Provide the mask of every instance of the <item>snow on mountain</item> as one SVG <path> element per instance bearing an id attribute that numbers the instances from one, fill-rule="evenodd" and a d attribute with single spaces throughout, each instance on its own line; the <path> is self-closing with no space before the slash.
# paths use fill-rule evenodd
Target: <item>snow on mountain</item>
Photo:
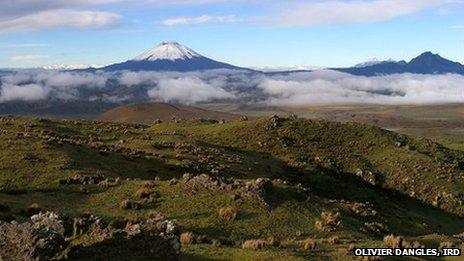
<path id="1" fill-rule="evenodd" d="M 397 62 L 395 61 L 386 61 L 378 62 L 376 61 L 372 64 L 364 64 L 348 68 L 334 68 L 336 70 L 356 75 L 371 76 L 395 74 L 407 73 L 422 74 L 459 74 L 464 75 L 464 65 L 444 58 L 437 54 L 433 54 L 432 52 L 425 52 L 408 62 L 402 61 Z"/>
<path id="2" fill-rule="evenodd" d="M 385 63 L 392 63 L 396 62 L 395 60 L 391 59 L 385 60 L 381 60 L 377 58 L 373 58 L 365 62 L 356 64 L 354 67 L 357 68 L 361 68 L 375 65 Z"/>
<path id="3" fill-rule="evenodd" d="M 131 60 L 125 62 L 114 64 L 101 68 L 104 71 L 175 71 L 179 72 L 213 70 L 218 69 L 241 70 L 251 71 L 251 70 L 216 61 L 201 55 L 191 49 L 176 42 L 163 42 L 154 48 L 142 54 Z"/>
<path id="4" fill-rule="evenodd" d="M 179 60 L 186 60 L 191 59 L 195 57 L 202 57 L 201 55 L 190 49 L 176 42 L 164 42 L 152 49 L 140 55 L 133 59 L 135 61 L 147 61 L 168 60 L 172 61 Z"/>
<path id="5" fill-rule="evenodd" d="M 85 64 L 55 64 L 51 65 L 47 65 L 42 67 L 42 69 L 49 70 L 68 70 L 85 69 L 94 68 L 96 69 L 104 67 L 101 65 L 91 64 L 93 65 Z"/>

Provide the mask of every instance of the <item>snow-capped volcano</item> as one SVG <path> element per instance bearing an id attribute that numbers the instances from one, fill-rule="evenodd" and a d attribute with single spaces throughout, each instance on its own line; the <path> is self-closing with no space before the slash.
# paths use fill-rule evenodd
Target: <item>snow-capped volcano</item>
<path id="1" fill-rule="evenodd" d="M 134 58 L 133 60 L 138 61 L 148 61 L 165 60 L 169 60 L 173 61 L 178 60 L 184 60 L 191 59 L 195 57 L 200 57 L 202 56 L 189 48 L 182 45 L 176 42 L 164 42 L 152 49 Z"/>
<path id="2" fill-rule="evenodd" d="M 218 69 L 243 70 L 249 70 L 213 60 L 199 54 L 191 49 L 176 42 L 163 42 L 152 49 L 130 60 L 123 63 L 115 64 L 102 68 L 102 70 L 107 71 L 176 71 L 180 72 L 195 71 L 200 71 Z"/>

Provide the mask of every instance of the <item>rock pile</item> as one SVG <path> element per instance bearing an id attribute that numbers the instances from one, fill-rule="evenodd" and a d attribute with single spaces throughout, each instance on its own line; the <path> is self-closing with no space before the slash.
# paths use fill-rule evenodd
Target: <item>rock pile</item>
<path id="1" fill-rule="evenodd" d="M 49 260 L 56 256 L 58 253 L 66 248 L 67 244 L 64 237 L 64 228 L 63 223 L 55 213 L 47 212 L 32 216 L 30 222 L 20 223 L 14 221 L 10 223 L 0 223 L 0 260 Z"/>
<path id="2" fill-rule="evenodd" d="M 76 175 L 72 178 L 71 178 L 59 180 L 59 184 L 62 185 L 74 185 L 78 184 L 83 185 L 97 184 L 105 180 L 105 177 L 102 175 Z"/>

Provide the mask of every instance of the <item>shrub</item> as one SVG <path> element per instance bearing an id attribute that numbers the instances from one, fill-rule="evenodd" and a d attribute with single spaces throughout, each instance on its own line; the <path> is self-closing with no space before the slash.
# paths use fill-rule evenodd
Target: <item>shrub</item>
<path id="1" fill-rule="evenodd" d="M 281 243 L 273 236 L 269 237 L 266 240 L 266 244 L 270 246 L 277 246 Z"/>
<path id="2" fill-rule="evenodd" d="M 219 210 L 219 217 L 224 220 L 228 221 L 232 221 L 236 220 L 237 216 L 237 212 L 235 208 L 231 207 L 224 207 Z"/>
<path id="3" fill-rule="evenodd" d="M 390 235 L 384 237 L 383 243 L 385 247 L 390 248 L 405 248 L 410 246 L 410 244 L 401 236 L 395 236 L 394 234 L 390 234 Z"/>
<path id="4" fill-rule="evenodd" d="M 340 243 L 340 237 L 336 236 L 332 236 L 334 237 L 330 237 L 328 240 L 329 243 L 332 244 L 336 244 Z"/>
<path id="5" fill-rule="evenodd" d="M 317 244 L 317 240 L 312 238 L 308 238 L 303 241 L 303 246 L 305 250 L 312 250 L 316 248 Z"/>
<path id="6" fill-rule="evenodd" d="M 330 212 L 325 212 L 325 211 L 321 213 L 321 217 L 319 221 L 316 221 L 315 226 L 316 230 L 320 231 L 329 232 L 334 231 L 340 228 L 341 227 L 340 212 L 334 212 L 336 213 Z"/>
<path id="7" fill-rule="evenodd" d="M 210 242 L 212 242 L 212 246 L 217 247 L 221 247 L 221 245 L 222 245 L 220 241 L 216 239 L 214 239 Z"/>
<path id="8" fill-rule="evenodd" d="M 180 236 L 180 241 L 182 245 L 190 245 L 196 242 L 195 239 L 195 235 L 191 232 L 185 232 L 187 233 L 182 233 Z"/>
<path id="9" fill-rule="evenodd" d="M 451 248 L 455 247 L 454 243 L 448 241 L 446 242 L 441 242 L 439 248 Z"/>
<path id="10" fill-rule="evenodd" d="M 266 242 L 265 241 L 261 239 L 256 239 L 258 240 L 249 240 L 245 241 L 242 245 L 242 249 L 254 250 L 258 250 L 263 248 L 266 244 Z"/>
<path id="11" fill-rule="evenodd" d="M 28 206 L 26 211 L 29 216 L 30 216 L 40 213 L 42 209 L 40 207 L 37 203 L 34 203 Z"/>
<path id="12" fill-rule="evenodd" d="M 127 200 L 123 200 L 120 204 L 120 208 L 123 209 L 128 209 L 132 208 L 132 202 L 130 200 L 126 199 Z"/>
<path id="13" fill-rule="evenodd" d="M 140 189 L 135 192 L 135 196 L 140 199 L 146 199 L 150 198 L 150 197 L 152 193 L 149 189 L 145 188 L 142 188 Z"/>

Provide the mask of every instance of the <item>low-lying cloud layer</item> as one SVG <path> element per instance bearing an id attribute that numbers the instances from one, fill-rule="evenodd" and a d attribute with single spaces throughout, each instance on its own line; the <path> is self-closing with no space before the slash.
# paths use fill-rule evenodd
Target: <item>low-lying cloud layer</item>
<path id="1" fill-rule="evenodd" d="M 1 76 L 0 102 L 56 100 L 65 101 L 74 100 L 114 102 L 153 101 L 173 102 L 185 104 L 192 104 L 222 100 L 244 103 L 259 103 L 263 105 L 294 106 L 317 104 L 358 104 L 362 103 L 379 104 L 420 104 L 464 102 L 464 76 L 451 74 L 445 75 L 427 75 L 405 74 L 371 77 L 356 76 L 329 70 L 274 75 L 254 74 L 235 71 L 221 70 L 185 73 L 167 72 L 131 72 L 109 73 L 41 71 L 22 71 Z"/>
<path id="2" fill-rule="evenodd" d="M 176 102 L 186 104 L 192 104 L 204 101 L 207 101 L 215 99 L 231 99 L 236 97 L 220 87 L 217 87 L 207 83 L 196 77 L 182 77 L 184 78 L 172 79 L 173 78 L 163 79 L 159 81 L 158 86 L 148 91 L 148 97 L 166 102 Z"/>
<path id="3" fill-rule="evenodd" d="M 371 77 L 354 76 L 342 73 L 330 71 L 322 71 L 307 74 L 300 73 L 282 77 L 265 78 L 258 87 L 266 94 L 270 96 L 267 100 L 267 104 L 276 105 L 297 105 L 320 104 L 358 104 L 362 103 L 379 104 L 419 104 L 464 102 L 464 76 L 451 74 L 447 75 L 427 75 L 405 74 Z"/>

